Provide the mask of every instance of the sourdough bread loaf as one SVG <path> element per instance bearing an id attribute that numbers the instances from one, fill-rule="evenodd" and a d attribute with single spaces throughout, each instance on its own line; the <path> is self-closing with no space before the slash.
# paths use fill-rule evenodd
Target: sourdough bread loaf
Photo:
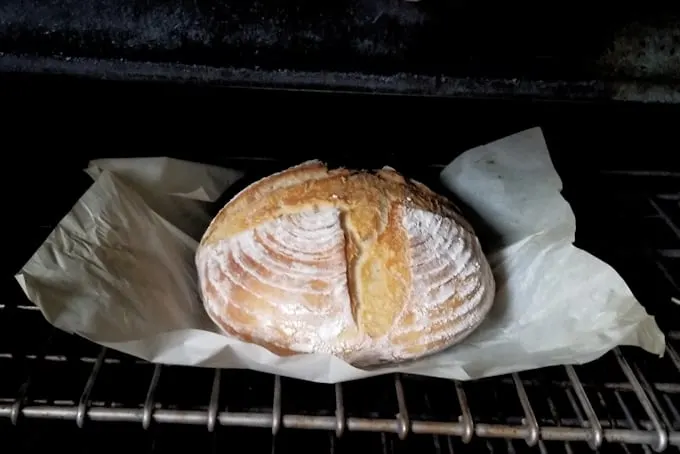
<path id="1" fill-rule="evenodd" d="M 320 161 L 309 161 L 253 183 L 228 202 L 211 222 L 198 247 L 196 259 L 201 296 L 208 314 L 221 330 L 244 341 L 258 344 L 279 355 L 302 353 L 329 353 L 359 367 L 405 361 L 439 351 L 460 341 L 478 326 L 491 307 L 495 291 L 493 275 L 472 228 L 448 200 L 419 183 L 406 179 L 390 168 L 369 172 L 340 169 L 330 170 Z"/>

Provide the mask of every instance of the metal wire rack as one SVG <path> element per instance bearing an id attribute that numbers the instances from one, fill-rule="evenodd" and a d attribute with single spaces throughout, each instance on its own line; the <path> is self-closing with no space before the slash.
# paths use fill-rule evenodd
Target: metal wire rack
<path id="1" fill-rule="evenodd" d="M 252 451 L 298 452 L 301 445 L 310 451 L 349 452 L 359 450 L 385 452 L 450 452 L 466 450 L 490 452 L 554 451 L 645 452 L 677 451 L 680 446 L 680 293 L 677 285 L 680 199 L 677 191 L 663 190 L 677 184 L 677 174 L 670 185 L 632 192 L 620 189 L 646 177 L 612 172 L 597 175 L 609 190 L 568 197 L 578 215 L 581 234 L 579 245 L 604 258 L 618 270 L 667 332 L 667 355 L 660 359 L 636 350 L 617 349 L 599 360 L 583 366 L 563 366 L 464 383 L 405 375 L 393 375 L 336 385 L 321 385 L 247 371 L 198 369 L 150 364 L 100 347 L 52 328 L 20 293 L 0 305 L 0 433 L 7 434 L 5 445 L 35 450 L 56 447 L 59 439 L 81 452 L 128 449 L 132 440 L 154 452 L 166 452 L 190 441 L 193 450 L 217 452 L 242 441 Z M 626 225 L 649 232 L 640 243 L 622 250 L 616 240 L 629 234 L 624 228 L 612 229 L 612 225 Z"/>

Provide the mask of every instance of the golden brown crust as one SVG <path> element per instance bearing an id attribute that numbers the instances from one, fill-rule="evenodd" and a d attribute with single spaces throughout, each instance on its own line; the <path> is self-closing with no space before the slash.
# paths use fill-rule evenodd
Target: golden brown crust
<path id="1" fill-rule="evenodd" d="M 372 173 L 341 168 L 330 171 L 322 162 L 313 160 L 264 178 L 247 187 L 226 204 L 213 220 L 201 240 L 201 244 L 209 244 L 227 238 L 275 217 L 305 210 L 315 206 L 337 206 L 349 213 L 356 227 L 360 239 L 364 239 L 379 232 L 388 206 L 394 203 L 401 203 L 453 218 L 471 232 L 473 228 L 457 212 L 452 202 L 415 180 L 407 180 L 393 169 L 384 168 Z"/>
<path id="2" fill-rule="evenodd" d="M 473 329 L 488 309 L 494 288 L 490 271 L 471 227 L 459 214 L 452 203 L 420 183 L 408 180 L 389 167 L 373 172 L 340 169 L 330 170 L 320 161 L 310 161 L 258 181 L 237 194 L 217 215 L 202 238 L 197 256 L 202 293 L 208 314 L 224 331 L 245 341 L 259 344 L 280 355 L 319 351 L 330 352 L 351 362 L 373 363 L 409 359 L 440 350 Z M 285 226 L 297 223 L 308 213 L 327 213 L 335 209 L 339 214 L 337 232 L 341 232 L 325 255 L 292 255 L 284 241 L 263 227 L 278 219 Z M 424 213 L 461 238 L 468 254 L 453 259 L 427 271 L 414 259 L 419 240 L 404 225 L 407 213 Z M 218 245 L 240 238 L 247 233 L 250 242 L 258 245 L 250 252 L 227 248 L 216 253 Z M 440 301 L 422 279 L 436 279 L 452 294 Z M 435 247 L 453 243 L 439 233 L 423 232 Z M 294 269 L 307 266 L 307 277 L 287 277 L 285 269 Z M 337 327 L 338 331 L 328 339 L 316 338 L 315 325 L 322 331 Z M 474 297 L 479 308 L 478 313 L 461 311 L 465 302 Z M 455 276 L 455 260 L 464 260 L 468 274 Z M 330 270 L 344 269 L 345 281 L 336 281 Z M 221 267 L 208 264 L 222 254 Z M 433 250 L 430 254 L 444 257 L 446 251 Z M 320 274 L 318 278 L 309 278 L 309 269 Z M 455 289 L 465 286 L 467 294 Z M 417 288 L 426 295 L 414 295 Z M 467 325 L 458 330 L 455 323 Z"/>

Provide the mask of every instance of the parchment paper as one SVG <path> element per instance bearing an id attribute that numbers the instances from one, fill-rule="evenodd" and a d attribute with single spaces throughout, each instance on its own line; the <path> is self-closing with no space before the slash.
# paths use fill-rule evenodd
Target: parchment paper
<path id="1" fill-rule="evenodd" d="M 398 367 L 362 371 L 328 355 L 303 355 L 281 358 L 258 346 L 247 344 L 219 333 L 205 314 L 197 294 L 194 254 L 197 241 L 209 221 L 206 206 L 243 175 L 238 171 L 163 158 L 92 161 L 88 170 L 95 182 L 16 276 L 29 299 L 39 306 L 48 321 L 63 330 L 77 334 L 100 344 L 156 363 L 228 368 L 246 368 L 319 382 L 333 383 L 398 371 L 407 373 L 466 380 L 560 364 L 578 364 L 593 360 L 619 345 L 635 345 L 660 356 L 664 350 L 664 337 L 655 322 L 638 302 L 620 276 L 608 265 L 573 245 L 576 221 L 568 203 L 560 195 L 561 181 L 553 166 L 540 129 L 534 128 L 464 153 L 443 170 L 441 180 L 476 216 L 491 248 L 487 253 L 497 279 L 497 297 L 488 319 L 466 341 L 439 354 Z"/>

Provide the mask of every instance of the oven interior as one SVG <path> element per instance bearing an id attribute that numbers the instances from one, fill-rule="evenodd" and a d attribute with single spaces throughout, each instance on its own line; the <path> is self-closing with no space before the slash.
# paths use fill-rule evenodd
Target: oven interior
<path id="1" fill-rule="evenodd" d="M 105 82 L 29 82 L 50 93 L 31 106 L 32 144 L 44 148 L 44 154 L 20 153 L 11 169 L 22 182 L 7 193 L 16 221 L 12 223 L 11 273 L 17 271 L 91 182 L 82 171 L 89 159 L 105 157 L 168 156 L 227 166 L 263 175 L 310 158 L 367 168 L 389 165 L 435 187 L 440 168 L 466 149 L 533 126 L 541 126 L 577 221 L 577 245 L 614 266 L 667 335 L 667 353 L 660 359 L 635 349 L 620 348 L 589 364 L 557 367 L 463 383 L 404 375 L 392 375 L 336 385 L 313 384 L 249 371 L 198 369 L 148 364 L 51 328 L 7 273 L 6 296 L 0 304 L 0 428 L 7 453 L 65 449 L 75 452 L 168 452 L 182 448 L 211 453 L 242 449 L 254 452 L 382 452 L 386 453 L 515 452 L 676 452 L 680 443 L 680 273 L 680 174 L 672 152 L 678 145 L 672 122 L 680 117 L 676 107 L 656 104 L 543 102 L 516 100 L 496 101 L 298 93 L 293 91 L 214 90 L 186 87 L 183 94 L 162 98 L 144 83 L 112 87 Z M 68 95 L 73 114 L 64 119 L 54 115 Z M 216 115 L 225 104 L 237 118 Z M 17 102 L 17 125 L 28 120 Z M 275 145 L 265 145 L 263 134 L 275 139 Z M 292 105 L 301 113 L 289 118 Z"/>

